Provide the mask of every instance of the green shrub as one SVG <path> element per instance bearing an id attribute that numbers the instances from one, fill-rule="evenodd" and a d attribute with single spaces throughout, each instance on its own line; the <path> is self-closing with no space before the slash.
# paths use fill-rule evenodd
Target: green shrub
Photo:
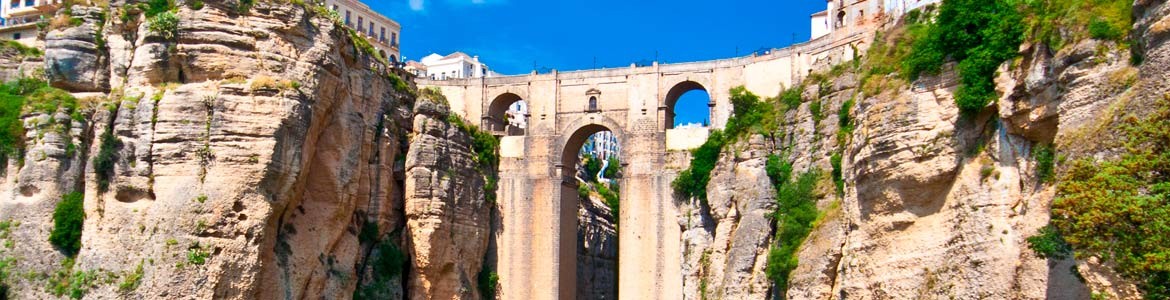
<path id="1" fill-rule="evenodd" d="M 927 36 L 915 41 L 912 52 L 903 63 L 909 79 L 915 79 L 922 73 L 937 73 L 948 57 L 958 62 L 958 72 L 961 84 L 955 95 L 955 101 L 960 110 L 967 114 L 979 112 L 997 97 L 993 80 L 996 70 L 1001 63 L 1018 55 L 1018 48 L 1023 36 L 1022 17 L 1016 6 L 1017 1 L 1007 0 L 944 0 L 941 6 L 937 22 L 929 25 Z"/>
<path id="2" fill-rule="evenodd" d="M 139 8 L 143 10 L 144 14 L 147 18 L 152 18 L 166 12 L 172 12 L 175 8 L 174 0 L 150 0 L 146 2 L 141 4 Z"/>
<path id="3" fill-rule="evenodd" d="M 117 151 L 122 147 L 122 141 L 113 135 L 112 128 L 107 128 L 100 138 L 101 142 L 98 154 L 94 159 L 94 170 L 98 183 L 99 191 L 103 192 L 108 191 L 108 189 L 114 174 L 114 170 L 118 155 Z"/>
<path id="4" fill-rule="evenodd" d="M 856 102 L 852 99 L 843 102 L 838 112 L 838 130 L 836 138 L 837 140 L 838 148 L 844 148 L 844 147 L 849 135 L 854 131 L 854 124 L 850 112 L 855 103 Z"/>
<path id="5" fill-rule="evenodd" d="M 495 299 L 496 291 L 498 285 L 499 277 L 497 273 L 491 270 L 485 266 L 477 275 L 477 286 L 481 296 L 481 299 Z"/>
<path id="6" fill-rule="evenodd" d="M 8 257 L 0 257 L 0 299 L 8 299 L 7 297 L 9 292 L 8 279 L 10 275 L 10 270 L 16 262 L 14 258 Z"/>
<path id="7" fill-rule="evenodd" d="M 1091 37 L 1100 40 L 1116 40 L 1121 38 L 1124 34 L 1122 30 L 1115 28 L 1109 23 L 1102 19 L 1098 18 L 1090 22 L 1088 28 Z"/>
<path id="8" fill-rule="evenodd" d="M 76 120 L 80 117 L 77 100 L 70 94 L 62 90 L 50 87 L 45 81 L 29 78 L 19 78 L 19 79 L 0 85 L 0 158 L 10 157 L 19 154 L 24 148 L 24 138 L 25 132 L 22 118 L 25 112 L 53 113 L 63 109 L 65 113 L 73 115 Z"/>
<path id="9" fill-rule="evenodd" d="M 822 104 L 820 100 L 815 100 L 810 102 L 809 106 L 809 110 L 812 117 L 815 123 L 818 123 L 825 118 L 824 113 L 822 110 Z"/>
<path id="10" fill-rule="evenodd" d="M 1170 97 L 1164 97 L 1152 107 L 1118 119 L 1123 120 L 1118 126 L 1124 136 L 1124 150 L 1118 158 L 1101 161 L 1086 158 L 1074 161 L 1057 185 L 1057 196 L 1052 205 L 1052 223 L 1078 253 L 1096 256 L 1113 263 L 1119 273 L 1131 279 L 1145 281 L 1139 286 L 1149 299 L 1163 299 L 1170 296 L 1170 228 L 1170 153 Z"/>
<path id="11" fill-rule="evenodd" d="M 143 263 L 141 260 L 132 273 L 129 273 L 124 276 L 122 282 L 119 284 L 118 289 L 121 292 L 126 293 L 131 292 L 137 289 L 140 285 L 142 279 L 144 275 Z"/>
<path id="12" fill-rule="evenodd" d="M 84 195 L 79 192 L 73 192 L 63 196 L 60 202 L 58 202 L 53 214 L 54 225 L 49 237 L 49 242 L 60 250 L 67 256 L 73 257 L 77 255 L 81 248 L 81 240 L 83 225 L 85 217 L 84 204 Z"/>
<path id="13" fill-rule="evenodd" d="M 726 142 L 724 139 L 723 133 L 719 130 L 713 130 L 706 141 L 698 148 L 692 151 L 692 159 L 689 168 L 681 172 L 677 178 L 672 182 L 672 187 L 676 193 L 686 198 L 698 198 L 702 203 L 706 203 L 706 187 L 710 179 L 710 173 L 714 168 L 718 160 L 720 153 Z"/>
<path id="14" fill-rule="evenodd" d="M 187 256 L 187 263 L 193 265 L 201 265 L 205 264 L 210 255 L 200 244 L 196 243 L 188 249 Z"/>
<path id="15" fill-rule="evenodd" d="M 834 152 L 830 158 L 831 168 L 832 166 L 831 176 L 834 183 L 836 189 L 837 195 L 844 195 L 844 185 L 842 165 L 842 154 L 839 152 Z"/>
<path id="16" fill-rule="evenodd" d="M 584 200 L 589 198 L 590 194 L 590 190 L 587 184 L 580 184 L 578 187 L 578 193 L 579 199 Z"/>
<path id="17" fill-rule="evenodd" d="M 1055 151 L 1051 145 L 1038 145 L 1033 148 L 1032 155 L 1036 161 L 1037 167 L 1036 166 L 1037 178 L 1042 182 L 1048 182 L 1053 179 L 1055 170 L 1055 157 L 1056 159 Z"/>
<path id="18" fill-rule="evenodd" d="M 237 11 L 242 14 L 249 12 L 254 5 L 255 4 L 255 0 L 238 0 L 237 7 Z"/>
<path id="19" fill-rule="evenodd" d="M 166 11 L 148 19 L 149 20 L 148 29 L 149 31 L 159 35 L 164 39 L 168 40 L 172 40 L 177 37 L 178 33 L 179 18 L 174 12 Z"/>
<path id="20" fill-rule="evenodd" d="M 1068 257 L 1072 252 L 1071 246 L 1065 241 L 1056 228 L 1050 225 L 1043 228 L 1035 235 L 1026 239 L 1029 244 L 1029 248 L 1036 252 L 1037 255 L 1043 258 L 1064 259 Z"/>
<path id="21" fill-rule="evenodd" d="M 43 52 L 39 48 L 27 46 L 17 41 L 11 40 L 0 43 L 0 48 L 8 48 L 13 49 L 22 56 L 29 57 L 39 57 L 43 56 Z"/>
<path id="22" fill-rule="evenodd" d="M 379 240 L 379 230 L 377 222 L 367 221 L 364 226 L 362 226 L 361 230 L 358 236 L 359 238 L 359 242 L 363 244 L 371 243 L 375 242 Z"/>
<path id="23" fill-rule="evenodd" d="M 610 157 L 608 160 L 608 165 L 605 171 L 604 177 L 608 179 L 615 179 L 620 177 L 622 168 L 621 163 L 616 157 Z"/>
<path id="24" fill-rule="evenodd" d="M 792 110 L 798 108 L 802 102 L 802 98 L 803 86 L 795 86 L 790 88 L 783 91 L 780 96 L 780 101 L 784 106 L 786 110 Z"/>
<path id="25" fill-rule="evenodd" d="M 99 277 L 97 271 L 74 271 L 75 262 L 73 258 L 68 258 L 62 262 L 61 267 L 48 278 L 48 289 L 50 293 L 57 297 L 67 296 L 72 299 L 82 299 L 90 288 L 94 287 L 98 281 Z"/>
<path id="26" fill-rule="evenodd" d="M 187 3 L 189 7 L 193 10 L 200 10 L 204 8 L 204 2 L 200 0 L 194 0 L 192 1 L 188 1 Z"/>
<path id="27" fill-rule="evenodd" d="M 816 206 L 816 199 L 815 190 L 817 182 L 821 175 L 819 171 L 814 169 L 804 173 L 793 181 L 788 179 L 791 175 L 791 163 L 785 161 L 776 155 L 771 155 L 766 163 L 766 170 L 775 187 L 777 194 L 777 209 L 773 215 L 777 225 L 776 238 L 776 244 L 771 247 L 769 251 L 765 273 L 774 283 L 779 291 L 787 291 L 789 275 L 798 265 L 797 250 L 811 231 L 819 216 Z"/>
<path id="28" fill-rule="evenodd" d="M 393 292 L 388 284 L 390 281 L 401 281 L 400 277 L 405 268 L 408 261 L 406 254 L 398 246 L 388 239 L 378 241 L 370 257 L 370 270 L 373 277 L 368 283 L 364 283 L 364 279 L 360 281 L 358 288 L 354 290 L 353 299 L 388 299 Z"/>
<path id="29" fill-rule="evenodd" d="M 617 224 L 620 217 L 620 195 L 616 191 L 616 186 L 613 190 L 605 184 L 597 184 L 595 186 L 598 192 L 602 197 L 604 201 L 609 208 L 614 219 L 614 223 Z"/>
<path id="30" fill-rule="evenodd" d="M 588 182 L 596 182 L 598 173 L 600 173 L 602 165 L 599 159 L 588 153 L 583 156 L 584 168 L 585 176 L 584 180 Z"/>
<path id="31" fill-rule="evenodd" d="M 375 280 L 384 281 L 392 279 L 402 274 L 407 262 L 407 258 L 404 252 L 395 244 L 389 241 L 384 241 L 378 245 L 378 256 L 374 261 L 374 268 Z"/>
<path id="32" fill-rule="evenodd" d="M 1054 53 L 1067 45 L 1085 38 L 1091 38 L 1116 41 L 1124 45 L 1128 44 L 1128 32 L 1133 24 L 1133 15 L 1132 11 L 1133 1 L 1129 0 L 1064 0 L 1058 1 L 1049 0 L 1045 1 L 1024 1 L 1023 10 L 1025 14 L 1025 21 L 1026 31 L 1032 40 L 1048 44 Z"/>

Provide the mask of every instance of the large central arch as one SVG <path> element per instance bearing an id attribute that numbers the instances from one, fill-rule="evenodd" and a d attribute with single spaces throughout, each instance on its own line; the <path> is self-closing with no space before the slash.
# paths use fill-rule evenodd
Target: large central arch
<path id="1" fill-rule="evenodd" d="M 558 299 L 575 299 L 578 295 L 578 272 L 577 268 L 578 248 L 578 206 L 581 199 L 578 191 L 579 183 L 576 178 L 579 151 L 593 134 L 605 131 L 613 132 L 621 145 L 625 136 L 616 122 L 602 116 L 593 115 L 577 121 L 561 136 L 555 158 L 560 184 L 558 222 L 557 228 L 560 238 L 555 244 L 557 248 L 556 252 L 560 262 L 557 272 L 559 286 Z M 614 216 L 615 220 L 621 216 Z"/>

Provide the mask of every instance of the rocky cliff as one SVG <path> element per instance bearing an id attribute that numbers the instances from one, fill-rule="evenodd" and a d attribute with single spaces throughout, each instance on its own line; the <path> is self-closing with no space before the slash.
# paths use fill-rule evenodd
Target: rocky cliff
<path id="1" fill-rule="evenodd" d="M 22 299 L 66 297 L 109 298 L 199 298 L 254 299 L 331 298 L 479 298 L 475 275 L 481 271 L 487 246 L 490 204 L 484 200 L 484 176 L 466 171 L 472 147 L 468 134 L 451 125 L 439 105 L 417 105 L 414 89 L 362 47 L 364 40 L 343 27 L 327 10 L 306 5 L 225 1 L 186 1 L 158 8 L 159 2 L 113 1 L 101 6 L 76 5 L 58 13 L 78 21 L 70 27 L 50 29 L 45 38 L 43 71 L 51 86 L 74 94 L 50 110 L 24 110 L 24 145 L 8 163 L 0 190 L 0 214 L 9 246 L 0 253 L 8 296 Z M 70 192 L 84 195 L 84 221 L 78 253 L 63 252 L 48 242 L 55 209 Z M 11 60 L 14 55 L 4 54 L 7 80 L 23 72 L 37 59 Z"/>
<path id="2" fill-rule="evenodd" d="M 1019 50 L 1019 58 L 1002 64 L 994 81 L 999 98 L 976 114 L 963 114 L 953 101 L 961 83 L 954 64 L 945 65 L 941 73 L 899 83 L 899 74 L 870 78 L 869 65 L 895 53 L 879 43 L 903 43 L 901 25 L 891 24 L 862 62 L 816 71 L 801 84 L 799 107 L 777 106 L 777 128 L 744 136 L 725 146 L 706 186 L 706 200 L 679 198 L 687 299 L 976 299 L 1037 299 L 1142 298 L 1137 278 L 1123 276 L 1100 254 L 1078 252 L 1077 257 L 1044 257 L 1027 241 L 1047 226 L 1065 167 L 1060 164 L 1084 158 L 1109 159 L 1125 151 L 1124 119 L 1138 119 L 1165 97 L 1165 28 L 1167 5 L 1162 1 L 1136 1 L 1133 47 L 1105 39 L 1077 38 L 1055 51 L 1045 43 L 1026 40 Z M 768 183 L 766 160 L 770 153 L 787 159 L 794 169 L 839 173 L 840 193 L 833 193 L 834 176 L 822 176 L 811 198 L 820 213 L 796 254 L 797 265 L 785 280 L 786 288 L 771 279 L 769 253 L 780 246 L 778 227 L 787 212 L 776 207 L 776 191 Z M 1040 154 L 1050 148 L 1059 154 L 1053 175 L 1046 175 Z M 783 103 L 784 94 L 765 102 Z"/>

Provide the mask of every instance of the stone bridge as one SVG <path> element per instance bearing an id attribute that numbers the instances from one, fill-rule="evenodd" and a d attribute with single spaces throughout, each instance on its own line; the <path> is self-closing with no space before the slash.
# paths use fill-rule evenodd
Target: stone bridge
<path id="1" fill-rule="evenodd" d="M 721 129 L 732 113 L 728 90 L 741 85 L 758 95 L 773 96 L 802 78 L 815 66 L 835 64 L 853 56 L 861 36 L 831 41 L 824 39 L 760 55 L 713 61 L 567 72 L 491 78 L 418 81 L 420 87 L 440 88 L 456 113 L 502 136 L 498 202 L 500 213 L 497 259 L 503 299 L 572 299 L 576 297 L 577 237 L 577 184 L 574 176 L 578 150 L 592 133 L 611 130 L 620 141 L 624 176 L 620 180 L 618 293 L 621 299 L 682 299 L 683 284 L 679 216 L 670 184 L 685 161 L 670 163 L 667 154 L 699 145 L 706 137 L 704 132 L 697 137 L 672 130 L 674 104 L 683 93 L 694 90 L 708 91 L 712 125 Z M 511 104 L 523 100 L 528 105 L 527 130 L 505 129 L 505 113 Z"/>

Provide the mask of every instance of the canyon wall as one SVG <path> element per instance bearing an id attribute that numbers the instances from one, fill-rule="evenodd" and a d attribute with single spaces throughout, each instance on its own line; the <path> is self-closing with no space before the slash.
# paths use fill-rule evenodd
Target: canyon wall
<path id="1" fill-rule="evenodd" d="M 770 133 L 749 135 L 725 147 L 707 185 L 707 204 L 693 199 L 677 199 L 682 219 L 686 299 L 917 299 L 1088 299 L 1092 296 L 1134 300 L 1142 297 L 1131 278 L 1123 278 L 1099 257 L 1043 258 L 1030 248 L 1027 240 L 1048 224 L 1057 184 L 1040 179 L 1034 148 L 1052 144 L 1064 160 L 1116 157 L 1121 136 L 1117 116 L 1140 114 L 1157 101 L 1166 101 L 1165 74 L 1167 5 L 1162 1 L 1136 1 L 1135 49 L 1110 41 L 1083 38 L 1056 51 L 1041 43 L 1026 43 L 1020 47 L 1021 58 L 1003 63 L 995 80 L 1000 98 L 977 115 L 962 115 L 953 98 L 959 83 L 952 63 L 940 74 L 880 89 L 861 86 L 860 74 L 851 67 L 816 70 L 805 82 L 801 106 L 782 115 L 780 128 Z M 789 278 L 787 291 L 780 291 L 765 277 L 768 252 L 775 238 L 776 225 L 769 213 L 775 210 L 775 192 L 767 182 L 764 160 L 768 154 L 778 154 L 792 162 L 795 170 L 833 170 L 832 154 L 841 153 L 842 196 L 835 196 L 829 176 L 824 176 L 814 195 L 821 215 L 798 252 L 799 264 Z M 848 111 L 851 124 L 840 124 L 834 115 L 846 101 L 856 102 Z M 810 106 L 814 103 L 827 118 L 814 116 Z M 853 125 L 853 130 L 839 136 L 841 125 Z M 1145 58 L 1139 66 L 1131 62 L 1132 54 Z"/>
<path id="2" fill-rule="evenodd" d="M 488 243 L 490 204 L 483 200 L 483 177 L 466 171 L 470 144 L 467 135 L 450 125 L 441 110 L 415 106 L 415 90 L 362 48 L 351 33 L 318 7 L 264 2 L 252 6 L 231 0 L 183 3 L 171 9 L 179 19 L 173 36 L 150 27 L 149 4 L 117 0 L 99 8 L 77 5 L 62 11 L 81 23 L 47 31 L 43 59 L 17 59 L 10 54 L 3 55 L 4 79 L 12 80 L 40 61 L 50 85 L 74 93 L 79 104 L 75 114 L 67 108 L 23 115 L 27 145 L 20 151 L 23 158 L 9 160 L 0 190 L 0 219 L 11 224 L 10 247 L 0 254 L 11 261 L 6 267 L 11 296 L 19 299 L 82 296 L 89 298 L 215 298 L 219 299 L 366 298 L 479 298 L 474 275 L 480 272 Z M 84 224 L 79 253 L 72 259 L 48 243 L 55 205 L 73 191 L 84 194 Z M 434 175 L 434 184 L 420 179 Z"/>

